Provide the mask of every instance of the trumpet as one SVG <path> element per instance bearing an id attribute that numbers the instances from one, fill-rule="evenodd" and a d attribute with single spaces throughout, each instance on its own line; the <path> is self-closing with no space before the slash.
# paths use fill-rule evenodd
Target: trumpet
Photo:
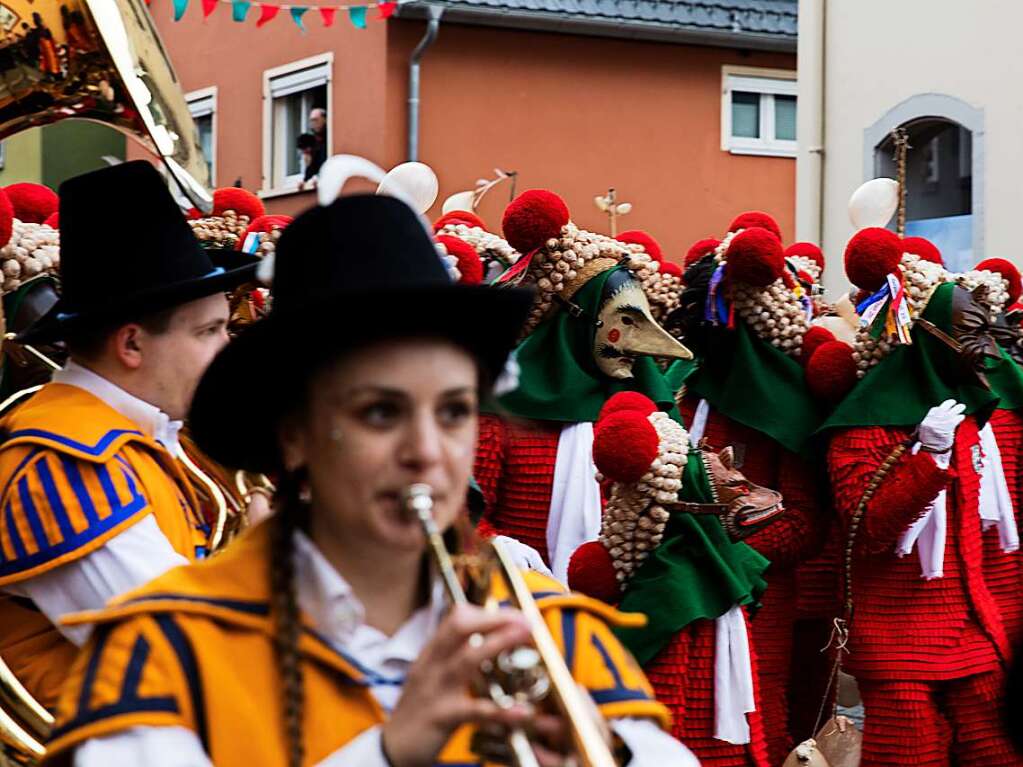
<path id="1" fill-rule="evenodd" d="M 491 555 L 478 590 L 481 604 L 488 609 L 496 609 L 496 602 L 490 594 L 488 578 L 496 570 L 504 581 L 511 604 L 523 614 L 529 627 L 532 646 L 523 646 L 502 654 L 481 668 L 483 679 L 480 691 L 504 709 L 523 702 L 542 704 L 561 715 L 568 724 L 578 764 L 582 767 L 615 767 L 617 763 L 564 660 L 521 573 L 506 550 L 497 542 L 488 544 L 485 553 Z M 433 489 L 426 484 L 414 484 L 405 491 L 406 510 L 415 514 L 426 536 L 430 553 L 442 579 L 449 600 L 454 604 L 473 603 L 461 584 L 454 562 L 433 516 Z M 536 767 L 538 763 L 525 730 L 518 728 L 508 732 L 508 747 L 514 767 Z M 482 642 L 482 637 L 476 634 L 470 641 Z"/>

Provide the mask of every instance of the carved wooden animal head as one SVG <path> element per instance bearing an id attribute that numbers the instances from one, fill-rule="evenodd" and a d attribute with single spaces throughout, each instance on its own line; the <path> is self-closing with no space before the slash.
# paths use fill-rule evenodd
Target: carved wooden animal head
<path id="1" fill-rule="evenodd" d="M 781 493 L 751 482 L 735 465 L 733 448 L 729 447 L 717 452 L 701 446 L 700 453 L 705 465 L 715 502 L 723 507 L 720 517 L 723 525 L 733 540 L 741 540 L 772 522 L 784 512 Z"/>

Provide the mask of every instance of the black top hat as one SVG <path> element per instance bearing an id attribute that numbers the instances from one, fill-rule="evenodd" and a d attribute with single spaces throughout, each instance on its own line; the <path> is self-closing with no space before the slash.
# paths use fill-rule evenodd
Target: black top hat
<path id="1" fill-rule="evenodd" d="M 81 330 L 164 309 L 230 289 L 253 279 L 258 259 L 235 251 L 203 250 L 157 170 L 147 161 L 131 161 L 71 178 L 60 186 L 61 300 L 17 339 L 26 343 L 49 343 Z M 116 232 L 110 232 L 107 226 L 116 221 Z"/>
<path id="2" fill-rule="evenodd" d="M 190 429 L 202 451 L 227 466 L 266 473 L 280 469 L 275 426 L 291 403 L 302 402 L 310 375 L 340 352 L 390 337 L 443 337 L 470 351 L 493 381 L 502 369 L 526 317 L 532 298 L 530 290 L 452 284 L 433 242 L 417 215 L 404 202 L 385 196 L 355 195 L 303 212 L 283 233 L 276 248 L 272 311 L 266 318 L 245 329 L 216 357 L 199 383 L 189 418 Z M 358 338 L 340 328 L 358 326 Z"/>

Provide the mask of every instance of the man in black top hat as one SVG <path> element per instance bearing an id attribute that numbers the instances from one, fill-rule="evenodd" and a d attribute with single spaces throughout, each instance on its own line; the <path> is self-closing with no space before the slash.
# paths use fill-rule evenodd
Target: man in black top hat
<path id="1" fill-rule="evenodd" d="M 253 279 L 255 260 L 236 252 L 203 251 L 156 170 L 147 162 L 130 162 L 70 179 L 61 188 L 61 296 L 57 304 L 18 338 L 25 343 L 66 342 L 71 360 L 33 398 L 0 421 L 0 621 L 0 655 L 44 706 L 54 703 L 66 662 L 86 636 L 81 630 L 59 626 L 58 619 L 66 613 L 102 607 L 111 597 L 144 583 L 169 568 L 204 556 L 210 532 L 179 463 L 177 433 L 203 371 L 227 340 L 228 302 L 224 292 Z M 112 240 L 103 226 L 113 210 L 119 212 L 119 230 Z"/>

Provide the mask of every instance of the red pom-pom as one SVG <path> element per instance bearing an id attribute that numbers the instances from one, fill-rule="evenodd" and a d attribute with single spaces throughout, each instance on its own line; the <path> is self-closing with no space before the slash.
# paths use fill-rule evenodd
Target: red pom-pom
<path id="1" fill-rule="evenodd" d="M 784 254 L 786 258 L 796 256 L 810 259 L 816 263 L 822 272 L 825 267 L 825 259 L 822 250 L 815 244 L 808 242 L 798 242 L 791 245 L 785 250 Z"/>
<path id="2" fill-rule="evenodd" d="M 619 241 L 628 244 L 637 244 L 642 246 L 647 254 L 655 261 L 660 262 L 664 261 L 662 248 L 650 234 L 641 230 L 630 230 L 621 233 L 615 238 Z"/>
<path id="3" fill-rule="evenodd" d="M 247 190 L 235 187 L 217 188 L 213 193 L 213 216 L 223 216 L 227 210 L 233 210 L 236 214 L 247 216 L 251 221 L 265 214 L 265 207 L 259 197 Z"/>
<path id="4" fill-rule="evenodd" d="M 445 246 L 448 254 L 456 257 L 458 270 L 461 274 L 460 283 L 466 285 L 477 285 L 481 283 L 483 278 L 483 267 L 481 259 L 473 247 L 460 238 L 448 235 L 441 235 L 436 237 L 437 241 Z"/>
<path id="5" fill-rule="evenodd" d="M 1015 265 L 1005 259 L 997 258 L 990 258 L 982 261 L 976 265 L 975 269 L 979 271 L 989 271 L 999 273 L 1008 283 L 1009 305 L 1017 303 L 1023 290 L 1023 283 L 1020 272 Z"/>
<path id="6" fill-rule="evenodd" d="M 845 270 L 848 277 L 855 286 L 871 292 L 878 290 L 885 284 L 886 276 L 897 269 L 903 252 L 901 239 L 889 230 L 878 227 L 870 227 L 860 231 L 850 239 L 845 252 Z"/>
<path id="7" fill-rule="evenodd" d="M 675 276 L 681 279 L 683 275 L 682 269 L 676 263 L 668 261 L 662 261 L 660 267 L 660 273 Z"/>
<path id="8" fill-rule="evenodd" d="M 823 326 L 811 326 L 804 335 L 801 348 L 801 359 L 805 362 L 809 360 L 817 349 L 825 343 L 835 341 L 836 339 L 832 332 Z"/>
<path id="9" fill-rule="evenodd" d="M 726 276 L 730 280 L 758 287 L 766 287 L 782 276 L 785 272 L 784 254 L 780 240 L 771 232 L 762 228 L 754 227 L 745 229 L 732 239 L 726 254 Z"/>
<path id="10" fill-rule="evenodd" d="M 572 590 L 613 605 L 617 604 L 621 597 L 621 590 L 609 551 L 600 541 L 590 541 L 581 545 L 571 556 L 568 568 L 568 585 Z"/>
<path id="11" fill-rule="evenodd" d="M 857 368 L 852 356 L 854 350 L 848 345 L 839 341 L 829 341 L 820 345 L 813 353 L 806 365 L 805 373 L 807 385 L 813 395 L 819 399 L 832 404 L 838 403 L 855 385 Z"/>
<path id="12" fill-rule="evenodd" d="M 944 266 L 944 261 L 939 249 L 930 241 L 922 237 L 915 236 L 902 239 L 902 251 L 905 253 L 911 253 L 916 255 L 922 259 L 928 261 Z"/>
<path id="13" fill-rule="evenodd" d="M 691 246 L 687 252 L 684 259 L 684 267 L 687 268 L 698 261 L 714 252 L 720 244 L 719 240 L 712 238 L 706 238 L 698 241 Z"/>
<path id="14" fill-rule="evenodd" d="M 521 253 L 526 254 L 544 246 L 549 239 L 559 237 L 562 229 L 569 221 L 570 216 L 568 208 L 562 198 L 550 191 L 538 189 L 526 191 L 517 197 L 505 210 L 502 222 L 502 229 L 509 244 Z"/>
<path id="15" fill-rule="evenodd" d="M 741 214 L 735 218 L 729 226 L 727 232 L 735 232 L 741 229 L 758 228 L 766 229 L 771 232 L 780 240 L 782 240 L 782 236 L 780 228 L 776 220 L 768 214 L 760 211 L 750 211 Z"/>
<path id="16" fill-rule="evenodd" d="M 481 518 L 476 526 L 476 534 L 482 539 L 487 539 L 495 537 L 499 534 L 496 528 L 485 518 Z"/>
<path id="17" fill-rule="evenodd" d="M 59 199 L 57 194 L 50 188 L 40 184 L 25 182 L 10 185 L 4 188 L 10 202 L 13 207 L 14 217 L 25 223 L 42 223 L 59 208 Z"/>
<path id="18" fill-rule="evenodd" d="M 0 188 L 0 247 L 8 243 L 13 231 L 13 224 L 14 214 L 13 207 L 6 193 Z"/>
<path id="19" fill-rule="evenodd" d="M 59 212 L 54 212 L 42 223 L 54 229 L 59 229 Z"/>
<path id="20" fill-rule="evenodd" d="M 658 410 L 657 405 L 647 396 L 637 392 L 626 391 L 617 393 L 607 400 L 600 411 L 597 421 L 598 426 L 604 418 L 614 413 L 624 411 L 632 411 L 637 412 L 646 417 Z"/>
<path id="21" fill-rule="evenodd" d="M 473 212 L 460 210 L 448 212 L 436 220 L 433 225 L 434 232 L 438 232 L 445 226 L 451 224 L 461 224 L 471 227 L 475 227 L 486 230 L 486 226 L 483 220 Z"/>
<path id="22" fill-rule="evenodd" d="M 192 207 L 186 212 L 185 216 L 187 220 L 198 220 L 204 217 L 204 215 L 198 208 Z"/>
<path id="23" fill-rule="evenodd" d="M 600 472 L 609 479 L 616 482 L 635 483 L 649 471 L 651 463 L 658 456 L 659 438 L 653 426 L 641 412 L 626 410 L 612 413 L 597 424 L 594 433 L 593 454 L 594 462 Z"/>

